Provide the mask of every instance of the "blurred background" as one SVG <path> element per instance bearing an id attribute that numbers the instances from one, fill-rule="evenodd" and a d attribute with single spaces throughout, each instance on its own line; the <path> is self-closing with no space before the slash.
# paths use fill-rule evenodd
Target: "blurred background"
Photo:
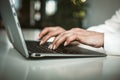
<path id="1" fill-rule="evenodd" d="M 87 28 L 91 26 L 102 24 L 103 24 L 105 20 L 109 19 L 115 12 L 117 10 L 120 8 L 120 0 L 14 0 L 16 11 L 17 11 L 19 20 L 22 28 L 37 28 L 42 29 L 46 26 L 61 26 L 65 28 L 65 29 L 69 29 L 74 27 Z M 0 28 L 2 28 L 3 27 L 2 22 L 1 16 L 0 18 Z"/>

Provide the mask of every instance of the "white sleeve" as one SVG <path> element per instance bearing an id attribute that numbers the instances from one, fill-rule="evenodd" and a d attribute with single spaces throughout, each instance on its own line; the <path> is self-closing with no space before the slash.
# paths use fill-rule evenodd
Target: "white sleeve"
<path id="1" fill-rule="evenodd" d="M 115 16 L 114 14 L 112 18 L 106 21 L 105 22 L 105 23 L 101 25 L 95 26 L 88 28 L 88 30 L 99 32 L 103 32 L 104 34 L 104 48 L 107 54 L 114 55 L 120 55 L 120 9 L 117 11 L 116 12 Z"/>
<path id="2" fill-rule="evenodd" d="M 107 33 L 107 32 L 103 35 L 105 36 L 104 39 L 104 48 L 107 54 L 112 55 L 120 55 L 120 32 L 118 33 Z"/>

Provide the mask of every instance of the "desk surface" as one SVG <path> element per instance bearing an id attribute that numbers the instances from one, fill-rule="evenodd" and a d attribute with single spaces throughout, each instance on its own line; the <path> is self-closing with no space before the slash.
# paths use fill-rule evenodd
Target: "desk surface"
<path id="1" fill-rule="evenodd" d="M 101 79 L 102 77 L 106 78 L 110 78 L 112 80 L 120 80 L 120 76 L 119 78 L 120 72 L 120 57 L 118 56 L 110 56 L 98 58 L 70 58 L 52 59 L 40 59 L 34 60 L 26 59 L 14 49 L 8 39 L 6 32 L 3 30 L 1 30 L 0 33 L 0 80 L 81 80 L 85 79 L 92 80 L 98 80 L 98 78 Z M 33 39 L 37 38 L 39 30 L 32 31 L 30 30 L 24 30 L 24 34 L 27 35 L 27 39 Z M 31 38 L 28 37 L 33 37 Z"/>

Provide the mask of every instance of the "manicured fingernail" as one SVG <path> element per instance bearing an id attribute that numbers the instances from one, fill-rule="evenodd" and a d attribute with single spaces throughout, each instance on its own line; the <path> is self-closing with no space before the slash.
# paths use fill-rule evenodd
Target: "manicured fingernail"
<path id="1" fill-rule="evenodd" d="M 50 50 L 50 45 L 48 47 Z"/>
<path id="2" fill-rule="evenodd" d="M 53 48 L 54 51 L 56 49 L 56 45 L 54 45 Z"/>
<path id="3" fill-rule="evenodd" d="M 41 39 L 40 45 L 44 44 L 43 43 L 43 41 Z"/>
<path id="4" fill-rule="evenodd" d="M 50 49 L 54 48 L 53 47 L 52 43 L 51 46 L 50 44 L 48 48 Z"/>
<path id="5" fill-rule="evenodd" d="M 66 43 L 65 41 L 64 46 L 67 46 L 67 42 Z"/>

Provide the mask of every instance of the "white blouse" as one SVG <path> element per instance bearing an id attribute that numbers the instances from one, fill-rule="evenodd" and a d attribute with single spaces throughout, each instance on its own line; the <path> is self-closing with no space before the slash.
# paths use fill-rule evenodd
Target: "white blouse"
<path id="1" fill-rule="evenodd" d="M 117 12 L 116 10 L 116 14 L 112 16 L 112 18 L 108 20 L 105 21 L 105 23 L 97 26 L 93 26 L 87 29 L 89 30 L 99 32 L 103 32 L 104 34 L 104 49 L 108 55 L 120 55 L 120 8 Z"/>

